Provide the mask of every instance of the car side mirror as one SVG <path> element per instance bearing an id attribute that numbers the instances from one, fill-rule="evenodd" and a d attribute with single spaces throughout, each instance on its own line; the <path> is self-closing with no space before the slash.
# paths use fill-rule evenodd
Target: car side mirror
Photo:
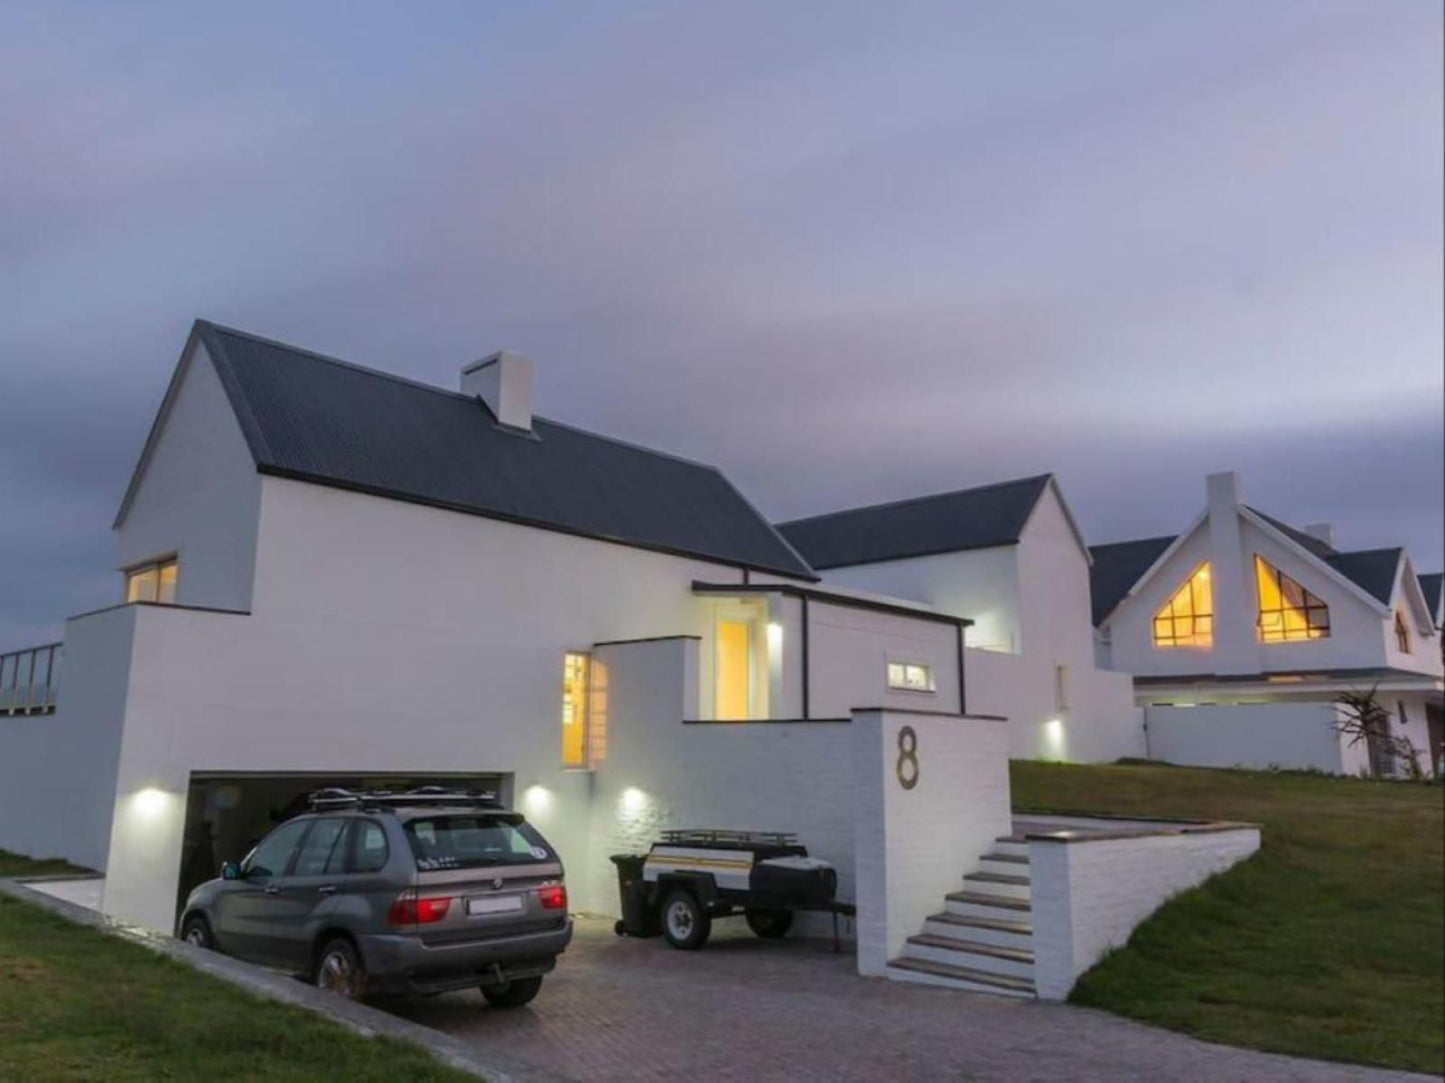
<path id="1" fill-rule="evenodd" d="M 222 879 L 229 881 L 242 879 L 243 875 L 239 864 L 233 861 L 226 861 L 221 867 L 220 874 Z"/>

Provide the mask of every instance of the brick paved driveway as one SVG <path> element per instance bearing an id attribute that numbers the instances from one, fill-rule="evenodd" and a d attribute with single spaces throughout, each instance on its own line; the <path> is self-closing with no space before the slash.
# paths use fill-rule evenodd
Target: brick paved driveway
<path id="1" fill-rule="evenodd" d="M 833 955 L 827 942 L 756 940 L 737 922 L 720 922 L 708 947 L 699 953 L 676 952 L 660 942 L 614 938 L 610 922 L 582 918 L 573 944 L 530 1008 L 509 1012 L 489 1009 L 476 992 L 389 1005 L 394 1012 L 473 1043 L 489 1061 L 524 1078 L 583 1080 L 1037 1080 L 1058 1083 L 1104 1080 L 1344 1081 L 1420 1078 L 1229 1049 L 1070 1006 L 996 999 L 857 976 L 851 954 Z"/>

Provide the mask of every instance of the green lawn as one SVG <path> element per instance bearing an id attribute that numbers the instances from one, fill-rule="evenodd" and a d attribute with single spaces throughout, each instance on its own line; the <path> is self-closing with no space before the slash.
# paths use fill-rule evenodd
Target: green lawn
<path id="1" fill-rule="evenodd" d="M 1079 766 L 1014 762 L 1011 774 L 1016 809 L 1245 820 L 1262 824 L 1263 847 L 1255 857 L 1168 903 L 1136 930 L 1128 943 L 1082 977 L 1071 1000 L 1220 1042 L 1292 1054 L 1436 1073 L 1445 1072 L 1445 788 L 1293 774 L 1188 769 L 1149 765 Z"/>
<path id="2" fill-rule="evenodd" d="M 392 1039 L 365 1039 L 302 1010 L 255 997 L 153 952 L 0 894 L 0 1080 L 77 1080 L 238 1079 L 297 1080 L 334 1079 L 431 1081 L 472 1079 L 439 1064 L 421 1049 Z M 72 870 L 62 862 L 34 862 L 0 851 L 0 877 Z"/>

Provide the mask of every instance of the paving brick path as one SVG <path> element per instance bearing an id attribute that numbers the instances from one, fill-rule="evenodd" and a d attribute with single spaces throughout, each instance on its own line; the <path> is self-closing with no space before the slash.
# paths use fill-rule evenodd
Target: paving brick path
<path id="1" fill-rule="evenodd" d="M 476 992 L 392 1005 L 390 1010 L 474 1044 L 487 1060 L 526 1078 L 593 1080 L 995 1080 L 1081 1083 L 1094 1080 L 1242 1081 L 1355 1081 L 1420 1078 L 1373 1070 L 1303 1061 L 1212 1045 L 1088 1010 L 1061 1005 L 1005 1000 L 857 977 L 850 954 L 833 955 L 825 942 L 756 940 L 737 922 L 721 922 L 702 953 L 679 953 L 658 942 L 614 938 L 609 921 L 582 919 L 573 945 L 530 1008 L 514 1012 L 490 1011 Z"/>

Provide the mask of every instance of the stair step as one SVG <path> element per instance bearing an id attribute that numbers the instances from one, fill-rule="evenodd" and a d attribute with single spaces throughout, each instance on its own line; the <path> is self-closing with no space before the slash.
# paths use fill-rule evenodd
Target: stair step
<path id="1" fill-rule="evenodd" d="M 1017 963 L 1033 964 L 1035 956 L 1031 950 L 1006 947 L 979 942 L 932 935 L 926 933 L 908 937 L 907 943 L 928 947 L 973 954 L 991 956 Z"/>
<path id="2" fill-rule="evenodd" d="M 1032 997 L 1036 994 L 1034 984 L 1030 979 L 1003 976 L 970 968 L 925 960 L 900 958 L 889 962 L 889 968 L 958 983 L 962 987 L 979 991 L 1011 996 Z"/>
<path id="3" fill-rule="evenodd" d="M 965 890 L 950 893 L 945 896 L 947 902 L 1023 912 L 1031 912 L 1031 904 L 1027 901 L 1008 897 Z"/>
<path id="4" fill-rule="evenodd" d="M 1001 837 L 995 840 L 995 844 L 991 852 L 996 855 L 1027 858 L 1029 854 L 1029 845 L 1023 837 Z"/>
<path id="5" fill-rule="evenodd" d="M 983 856 L 982 860 L 986 862 L 1001 862 L 1028 865 L 1030 860 L 1029 856 L 1009 853 L 995 852 L 991 852 Z"/>
<path id="6" fill-rule="evenodd" d="M 1031 881 L 1028 875 L 1007 874 L 983 871 L 967 874 L 962 878 L 967 881 L 1024 886 L 1029 886 Z"/>
<path id="7" fill-rule="evenodd" d="M 982 943 L 997 947 L 1029 950 L 1033 947 L 1032 927 L 1024 922 L 998 921 L 983 917 L 967 916 L 946 912 L 926 917 L 922 930 L 924 934 L 962 942 Z"/>

